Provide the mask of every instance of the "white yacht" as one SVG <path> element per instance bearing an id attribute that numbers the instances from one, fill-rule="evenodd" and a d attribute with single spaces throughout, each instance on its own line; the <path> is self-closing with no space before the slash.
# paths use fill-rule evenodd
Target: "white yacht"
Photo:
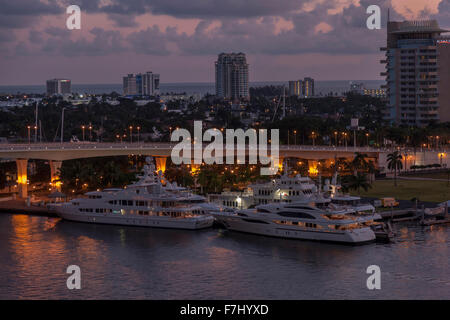
<path id="1" fill-rule="evenodd" d="M 147 158 L 148 165 L 144 165 L 144 174 L 139 177 L 139 181 L 122 189 L 108 189 L 86 193 L 87 197 L 74 199 L 66 203 L 55 205 L 55 211 L 62 218 L 74 221 L 107 224 L 129 225 L 147 227 L 190 229 L 200 229 L 212 226 L 214 219 L 208 212 L 220 209 L 204 202 L 205 198 L 194 195 L 175 184 L 163 184 L 163 178 L 161 172 L 156 175 L 154 166 L 151 159 Z"/>
<path id="2" fill-rule="evenodd" d="M 253 209 L 238 210 L 234 213 L 224 212 L 214 212 L 212 213 L 218 222 L 224 225 L 227 229 L 237 231 L 261 235 L 285 238 L 336 242 L 354 244 L 360 244 L 375 241 L 375 233 L 370 227 L 371 221 L 366 221 L 366 219 L 347 215 L 345 211 L 339 212 L 315 207 L 314 203 L 294 203 L 276 203 L 265 205 L 260 205 Z"/>
<path id="3" fill-rule="evenodd" d="M 280 177 L 274 178 L 267 182 L 250 184 L 246 190 L 242 192 L 235 192 L 225 191 L 220 194 L 209 194 L 208 197 L 209 202 L 235 209 L 247 209 L 261 204 L 278 203 L 288 203 L 298 201 L 308 201 L 315 197 L 319 190 L 314 182 L 311 178 L 298 174 L 293 177 L 289 177 L 286 169 L 284 174 Z M 287 168 L 286 164 L 283 165 Z"/>
<path id="4" fill-rule="evenodd" d="M 323 189 L 325 197 L 330 198 L 330 207 L 339 210 L 348 210 L 348 212 L 358 216 L 370 217 L 374 220 L 381 220 L 382 216 L 375 212 L 375 207 L 369 203 L 364 203 L 360 196 L 352 196 L 348 194 L 344 194 L 342 191 L 342 186 L 337 183 L 337 174 L 335 174 L 332 179 L 332 181 L 326 180 Z"/>
<path id="5" fill-rule="evenodd" d="M 281 177 L 272 179 L 268 182 L 251 184 L 244 192 L 235 192 L 225 191 L 220 194 L 208 194 L 208 201 L 212 203 L 234 209 L 246 209 L 255 207 L 256 205 L 274 203 L 311 202 L 316 202 L 317 207 L 329 207 L 329 209 L 337 211 L 345 211 L 349 214 L 357 216 L 363 216 L 376 220 L 382 219 L 380 215 L 375 212 L 375 207 L 368 203 L 363 203 L 360 197 L 347 195 L 342 192 L 342 188 L 337 182 L 337 174 L 333 177 L 331 183 L 327 179 L 324 186 L 317 186 L 312 179 L 298 174 L 292 177 L 288 175 L 288 165 L 284 162 L 285 172 Z"/>

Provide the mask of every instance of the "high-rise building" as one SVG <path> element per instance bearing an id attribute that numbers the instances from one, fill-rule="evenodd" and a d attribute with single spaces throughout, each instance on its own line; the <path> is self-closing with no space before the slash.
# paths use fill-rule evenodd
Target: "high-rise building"
<path id="1" fill-rule="evenodd" d="M 387 34 L 387 46 L 380 49 L 386 52 L 386 59 L 380 62 L 386 65 L 386 72 L 382 72 L 381 76 L 386 76 L 387 102 L 387 107 L 384 113 L 384 118 L 392 123 L 423 126 L 431 122 L 450 121 L 450 37 L 440 36 L 447 31 L 440 28 L 436 20 L 429 20 L 425 21 L 406 21 L 400 22 L 388 21 Z"/>
<path id="2" fill-rule="evenodd" d="M 51 96 L 52 95 L 58 95 L 71 94 L 71 80 L 67 79 L 51 79 L 46 82 L 47 95 Z"/>
<path id="3" fill-rule="evenodd" d="M 123 77 L 123 89 L 124 95 L 137 95 L 137 85 L 136 76 L 133 74 L 128 74 L 127 76 Z"/>
<path id="4" fill-rule="evenodd" d="M 301 96 L 302 94 L 302 80 L 297 80 L 293 81 L 289 81 L 289 96 Z"/>
<path id="5" fill-rule="evenodd" d="M 149 96 L 158 95 L 160 92 L 160 74 L 155 74 L 151 72 L 147 72 L 143 74 L 140 73 L 135 75 L 133 74 L 129 74 L 125 77 L 123 77 L 123 89 L 124 95 L 134 95 Z"/>
<path id="6" fill-rule="evenodd" d="M 227 99 L 248 99 L 249 97 L 248 74 L 249 66 L 246 61 L 246 57 L 244 53 L 220 53 L 218 59 L 215 63 L 216 93 L 216 96 Z"/>
<path id="7" fill-rule="evenodd" d="M 307 98 L 310 97 L 314 96 L 314 79 L 307 77 L 305 77 L 302 83 L 302 95 Z"/>

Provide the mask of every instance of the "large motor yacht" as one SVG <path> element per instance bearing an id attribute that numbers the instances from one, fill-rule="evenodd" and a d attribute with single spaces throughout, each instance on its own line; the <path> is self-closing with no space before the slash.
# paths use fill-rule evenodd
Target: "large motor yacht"
<path id="1" fill-rule="evenodd" d="M 85 193 L 86 197 L 74 199 L 69 202 L 56 205 L 54 209 L 59 216 L 65 219 L 74 221 L 107 224 L 129 225 L 147 227 L 190 229 L 200 229 L 212 226 L 214 218 L 208 213 L 219 208 L 205 202 L 205 198 L 191 193 L 184 188 L 168 183 L 163 184 L 164 179 L 161 172 L 155 175 L 155 169 L 151 158 L 147 158 L 147 163 L 144 167 L 144 174 L 139 176 L 139 181 L 122 189 L 109 189 Z"/>
<path id="2" fill-rule="evenodd" d="M 267 182 L 263 182 L 250 184 L 244 192 L 238 192 L 226 191 L 219 194 L 208 194 L 208 200 L 213 203 L 235 209 L 245 209 L 253 207 L 257 205 L 273 203 L 288 203 L 298 201 L 304 201 L 312 199 L 316 195 L 319 190 L 311 178 L 298 174 L 292 177 L 287 174 L 288 170 L 285 170 L 285 173 L 280 177 L 274 178 Z M 283 165 L 287 168 L 287 164 Z"/>
<path id="3" fill-rule="evenodd" d="M 214 212 L 212 213 L 216 220 L 230 230 L 262 235 L 286 238 L 336 242 L 354 244 L 360 244 L 374 241 L 376 237 L 374 232 L 370 227 L 371 221 L 363 218 L 347 215 L 345 211 L 340 212 L 335 210 L 321 209 L 317 208 L 314 203 L 295 202 L 291 203 L 275 203 L 264 205 L 260 205 L 253 209 L 238 210 L 234 213 L 224 212 Z"/>
<path id="4" fill-rule="evenodd" d="M 331 182 L 327 179 L 324 186 L 316 184 L 310 177 L 302 176 L 299 174 L 292 176 L 288 175 L 289 169 L 286 161 L 283 165 L 285 169 L 284 174 L 267 182 L 250 184 L 244 192 L 237 192 L 225 191 L 220 194 L 209 194 L 208 197 L 209 202 L 233 209 L 246 209 L 255 207 L 257 205 L 275 203 L 312 202 L 316 202 L 317 207 L 329 207 L 330 210 L 341 211 L 345 211 L 349 214 L 357 216 L 363 216 L 376 220 L 380 220 L 381 216 L 375 212 L 375 208 L 371 204 L 363 202 L 360 196 L 351 196 L 342 192 L 342 187 L 337 182 L 337 174 L 334 175 Z"/>

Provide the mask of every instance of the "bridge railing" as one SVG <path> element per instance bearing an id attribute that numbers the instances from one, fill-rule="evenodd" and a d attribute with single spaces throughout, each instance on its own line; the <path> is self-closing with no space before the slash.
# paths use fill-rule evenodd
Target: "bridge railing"
<path id="1" fill-rule="evenodd" d="M 177 145 L 177 143 L 161 142 L 146 143 L 140 142 L 132 143 L 126 142 L 106 142 L 102 143 L 92 142 L 85 142 L 71 143 L 67 142 L 65 143 L 32 143 L 0 144 L 0 151 L 22 151 L 59 150 L 81 150 L 104 149 L 170 149 Z M 279 145 L 279 151 L 324 151 L 331 152 L 335 151 L 340 152 L 358 152 L 362 153 L 367 152 L 389 152 L 398 151 L 403 154 L 407 153 L 411 154 L 416 151 L 418 152 L 422 151 L 449 152 L 450 148 L 430 149 L 412 148 L 386 147 L 376 148 L 372 147 L 334 146 L 325 146 L 321 145 L 317 146 L 305 145 Z M 209 143 L 203 143 L 202 148 L 206 147 Z M 246 150 L 251 149 L 247 144 L 245 147 Z M 240 150 L 245 148 L 236 148 Z M 225 144 L 223 149 L 226 149 Z M 270 151 L 270 146 L 268 148 Z"/>

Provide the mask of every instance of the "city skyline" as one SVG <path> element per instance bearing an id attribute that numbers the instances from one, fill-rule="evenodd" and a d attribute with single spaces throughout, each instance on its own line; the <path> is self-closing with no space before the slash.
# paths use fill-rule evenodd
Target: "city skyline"
<path id="1" fill-rule="evenodd" d="M 166 83 L 189 82 L 214 82 L 214 68 L 213 63 L 220 52 L 245 52 L 252 67 L 249 76 L 252 81 L 288 81 L 307 74 L 313 78 L 324 80 L 344 80 L 363 79 L 380 80 L 382 68 L 378 62 L 382 56 L 378 49 L 385 41 L 386 11 L 391 7 L 391 20 L 420 19 L 436 19 L 445 29 L 450 12 L 450 0 L 410 1 L 406 4 L 397 0 L 377 2 L 382 10 L 382 30 L 368 30 L 365 23 L 368 16 L 365 11 L 371 3 L 367 1 L 308 1 L 302 2 L 287 0 L 277 3 L 261 1 L 256 5 L 252 0 L 237 7 L 226 1 L 201 5 L 196 2 L 167 4 L 149 1 L 126 6 L 118 1 L 98 2 L 73 1 L 82 9 L 82 21 L 81 30 L 66 30 L 65 23 L 67 16 L 63 2 L 18 1 L 12 4 L 2 0 L 2 24 L 0 28 L 0 67 L 3 71 L 0 77 L 0 85 L 35 85 L 44 83 L 47 78 L 68 77 L 75 83 L 119 83 L 122 75 L 145 67 L 163 75 Z"/>

